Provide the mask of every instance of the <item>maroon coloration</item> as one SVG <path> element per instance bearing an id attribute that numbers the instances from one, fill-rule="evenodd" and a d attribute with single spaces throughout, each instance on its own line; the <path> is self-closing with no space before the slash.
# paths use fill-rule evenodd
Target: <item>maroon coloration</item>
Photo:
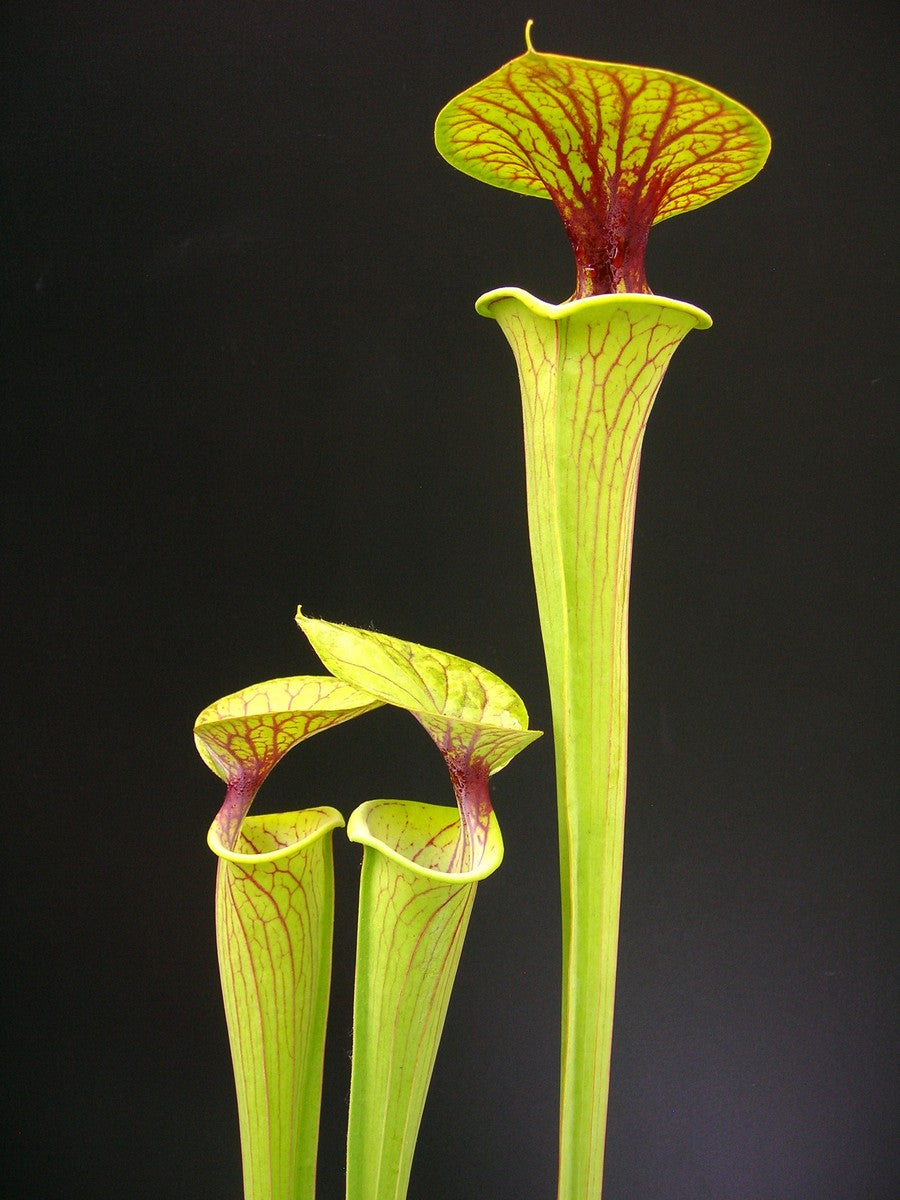
<path id="1" fill-rule="evenodd" d="M 585 138 L 580 152 L 591 165 L 590 185 L 585 189 L 579 181 L 553 127 L 543 119 L 541 111 L 514 82 L 511 72 L 506 85 L 541 131 L 553 153 L 556 168 L 564 172 L 571 194 L 560 188 L 552 173 L 541 172 L 538 160 L 522 147 L 523 155 L 546 188 L 563 221 L 576 261 L 576 287 L 572 299 L 617 292 L 650 293 L 643 262 L 650 229 L 663 196 L 657 180 L 647 178 L 647 164 L 652 162 L 660 134 L 675 107 L 673 95 L 649 147 L 643 167 L 629 179 L 623 178 L 622 141 L 616 147 L 616 168 L 611 177 L 604 168 L 602 151 L 603 129 L 600 124 L 595 135 L 589 133 L 591 122 L 574 90 L 567 94 L 573 120 Z M 635 97 L 620 91 L 621 127 L 626 128 Z M 561 83 L 555 69 L 540 64 L 555 89 Z M 535 70 L 535 81 L 542 72 Z"/>
<path id="2" fill-rule="evenodd" d="M 268 771 L 261 774 L 251 772 L 228 781 L 225 798 L 216 818 L 219 837 L 224 847 L 233 851 L 236 845 L 242 823 Z"/>
<path id="3" fill-rule="evenodd" d="M 533 52 L 529 51 L 450 103 L 448 115 L 439 118 L 438 147 L 449 161 L 495 185 L 549 196 L 560 213 L 576 258 L 576 298 L 619 293 L 649 293 L 643 259 L 653 221 L 702 205 L 747 180 L 762 164 L 768 151 L 765 131 L 747 111 L 691 80 L 634 67 L 571 60 Z"/>
<path id="4" fill-rule="evenodd" d="M 551 173 L 541 172 L 535 159 L 530 160 L 561 216 L 576 260 L 576 286 L 572 299 L 618 292 L 649 293 L 644 263 L 647 240 L 663 196 L 658 180 L 648 177 L 648 166 L 658 151 L 660 134 L 675 109 L 674 94 L 670 99 L 657 130 L 647 148 L 643 166 L 636 172 L 624 169 L 622 136 L 617 143 L 615 168 L 611 174 L 605 169 L 603 151 L 604 132 L 602 124 L 591 134 L 591 119 L 584 111 L 576 90 L 567 92 L 571 118 L 582 133 L 581 155 L 591 166 L 588 188 L 580 183 L 553 127 L 542 118 L 541 111 L 510 81 L 509 86 L 537 124 L 554 153 L 557 168 L 563 171 L 571 192 L 561 189 Z M 633 96 L 620 88 L 620 129 L 627 129 L 633 104 L 643 87 Z M 561 84 L 554 70 L 546 71 L 555 88 Z"/>
<path id="5" fill-rule="evenodd" d="M 468 853 L 463 869 L 476 869 L 480 866 L 486 846 L 492 810 L 489 794 L 489 770 L 485 761 L 472 755 L 471 748 L 467 747 L 461 755 L 458 749 L 443 750 L 465 834 Z"/>
<path id="6" fill-rule="evenodd" d="M 635 196 L 625 192 L 611 195 L 606 211 L 596 203 L 568 214 L 562 205 L 558 204 L 576 261 L 576 286 L 573 299 L 616 292 L 649 293 L 644 266 L 645 250 L 656 207 L 647 196 Z"/>

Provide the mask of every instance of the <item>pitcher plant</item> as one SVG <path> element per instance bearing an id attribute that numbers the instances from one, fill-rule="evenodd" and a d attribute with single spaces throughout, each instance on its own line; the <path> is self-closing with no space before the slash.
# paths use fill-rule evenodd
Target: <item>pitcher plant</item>
<path id="1" fill-rule="evenodd" d="M 558 1195 L 561 1200 L 597 1200 L 601 1193 L 607 1114 L 624 837 L 628 700 L 627 621 L 635 501 L 642 440 L 648 416 L 669 361 L 687 331 L 712 324 L 706 313 L 692 305 L 650 294 L 643 261 L 651 225 L 709 202 L 751 179 L 765 163 L 770 143 L 766 129 L 746 108 L 702 83 L 663 71 L 535 52 L 527 23 L 525 53 L 451 100 L 436 118 L 436 148 L 451 165 L 491 185 L 555 202 L 575 255 L 575 293 L 565 304 L 548 304 L 513 286 L 489 292 L 477 300 L 477 312 L 498 322 L 516 357 L 522 396 L 529 533 L 552 707 L 557 780 L 563 935 L 562 1027 Z"/>
<path id="2" fill-rule="evenodd" d="M 477 885 L 500 865 L 504 847 L 488 793 L 488 779 L 536 737 L 519 696 L 494 674 L 464 659 L 377 633 L 307 618 L 298 610 L 297 621 L 332 675 L 278 679 L 244 689 L 207 707 L 196 720 L 195 741 L 203 759 L 226 783 L 226 797 L 208 835 L 219 861 L 216 891 L 217 948 L 236 1085 L 246 1200 L 314 1200 L 324 1046 L 329 994 L 334 894 L 331 835 L 345 820 L 330 806 L 272 815 L 247 815 L 262 783 L 285 754 L 305 738 L 385 704 L 409 710 L 431 736 L 446 761 L 456 802 L 455 808 L 401 800 L 367 801 L 350 814 L 347 836 L 364 847 L 360 892 L 347 1162 L 347 1200 L 404 1200 L 417 1135 Z"/>
<path id="3" fill-rule="evenodd" d="M 701 308 L 651 294 L 645 277 L 644 254 L 651 225 L 709 202 L 750 180 L 766 161 L 771 141 L 762 123 L 742 105 L 691 78 L 647 68 L 537 53 L 527 22 L 525 53 L 455 97 L 440 111 L 435 128 L 436 148 L 451 165 L 493 186 L 554 201 L 576 257 L 572 298 L 553 305 L 512 286 L 488 292 L 476 302 L 477 312 L 498 322 L 515 355 L 522 397 L 529 536 L 552 707 L 557 786 L 563 936 L 558 1199 L 600 1200 L 603 1178 L 623 857 L 627 758 L 628 610 L 636 489 L 644 429 L 667 365 L 687 331 L 712 324 Z M 199 753 L 227 788 L 208 840 L 219 860 L 216 890 L 217 945 L 236 1085 L 246 1200 L 313 1200 L 332 943 L 334 888 L 331 837 L 344 818 L 331 806 L 252 817 L 248 811 L 270 771 L 299 742 L 385 704 L 407 710 L 426 731 L 446 760 L 455 806 L 396 799 L 366 800 L 348 817 L 347 836 L 362 845 L 347 1160 L 347 1200 L 403 1200 L 407 1193 L 414 1147 L 477 884 L 498 867 L 504 848 L 487 787 L 490 778 L 536 737 L 520 697 L 495 675 L 464 659 L 385 635 L 309 618 L 298 610 L 297 622 L 330 674 L 272 680 L 227 696 L 201 712 L 194 731 Z"/>

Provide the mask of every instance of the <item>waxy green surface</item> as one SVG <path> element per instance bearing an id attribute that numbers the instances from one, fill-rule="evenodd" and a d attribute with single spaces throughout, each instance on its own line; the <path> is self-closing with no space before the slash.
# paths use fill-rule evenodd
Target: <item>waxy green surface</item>
<path id="1" fill-rule="evenodd" d="M 221 980 L 235 1076 L 246 1200 L 314 1200 L 324 1045 L 330 983 L 334 894 L 331 833 L 345 823 L 336 809 L 322 808 L 298 812 L 246 817 L 232 851 L 219 842 L 214 824 L 209 843 L 219 857 L 216 888 L 216 928 Z"/>
<path id="2" fill-rule="evenodd" d="M 233 844 L 241 823 L 262 783 L 280 759 L 303 740 L 381 705 L 382 701 L 339 680 L 325 676 L 301 676 L 276 679 L 253 685 L 223 698 L 203 710 L 196 720 L 194 731 L 195 744 L 202 759 L 227 785 L 226 797 L 218 816 L 216 828 L 219 839 L 226 847 Z"/>
<path id="3" fill-rule="evenodd" d="M 556 306 L 546 304 L 515 288 L 483 295 L 477 311 L 498 321 L 516 356 L 522 393 L 530 541 L 552 705 L 557 775 L 563 930 L 563 1020 L 559 1200 L 597 1200 L 601 1193 L 613 1018 L 624 835 L 627 750 L 627 619 L 635 501 L 642 441 L 650 410 L 669 360 L 688 331 L 710 325 L 709 316 L 692 306 L 650 296 L 601 296 Z"/>
<path id="4" fill-rule="evenodd" d="M 354 1048 L 349 1122 L 347 1200 L 405 1200 L 417 1135 L 478 882 L 501 865 L 503 846 L 495 814 L 489 814 L 477 869 L 459 870 L 459 814 L 457 809 L 405 801 L 372 801 L 354 812 L 348 823 L 348 836 L 365 846 L 360 889 L 356 985 L 354 999 Z"/>
<path id="5" fill-rule="evenodd" d="M 204 761 L 227 784 L 225 800 L 209 832 L 209 844 L 219 858 L 216 897 L 218 955 L 237 1089 L 246 1200 L 314 1200 L 317 1140 L 330 974 L 334 896 L 331 833 L 344 819 L 331 807 L 269 816 L 246 815 L 260 786 L 282 757 L 304 739 L 386 703 L 409 710 L 429 732 L 448 763 L 456 809 L 405 801 L 373 801 L 354 811 L 347 834 L 363 845 L 354 1016 L 354 1051 L 348 1136 L 348 1199 L 401 1200 L 405 1196 L 419 1124 L 478 881 L 494 871 L 502 859 L 503 845 L 488 794 L 488 778 L 540 733 L 527 729 L 527 711 L 516 693 L 497 676 L 466 660 L 398 639 L 304 617 L 298 609 L 298 622 L 333 675 L 270 680 L 225 697 L 201 712 L 195 727 L 195 742 Z"/>
<path id="6" fill-rule="evenodd" d="M 447 763 L 462 821 L 458 868 L 464 870 L 476 868 L 483 850 L 491 807 L 488 792 L 488 776 L 503 768 L 522 749 L 540 736 L 540 732 L 528 729 L 528 716 L 521 698 L 509 685 L 488 670 L 460 657 L 375 632 L 307 618 L 298 609 L 297 620 L 323 662 L 334 675 L 386 703 L 406 708 L 429 733 Z"/>

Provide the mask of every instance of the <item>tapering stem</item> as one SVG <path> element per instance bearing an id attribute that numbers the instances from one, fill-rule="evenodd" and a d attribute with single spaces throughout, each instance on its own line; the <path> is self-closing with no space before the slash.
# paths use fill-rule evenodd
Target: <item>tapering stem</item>
<path id="1" fill-rule="evenodd" d="M 455 871 L 462 833 L 457 809 L 388 800 L 365 803 L 348 820 L 348 837 L 365 845 L 360 889 L 359 926 L 354 1004 L 354 1043 L 348 1137 L 347 1200 L 405 1200 L 417 1135 L 478 881 L 494 871 L 502 859 L 502 843 L 494 815 L 490 813 L 477 869 Z"/>
<path id="2" fill-rule="evenodd" d="M 694 307 L 646 295 L 603 296 L 552 307 L 514 288 L 482 296 L 477 310 L 498 320 L 517 357 L 523 401 L 530 538 L 551 695 L 558 786 L 563 938 L 563 970 L 559 1200 L 597 1200 L 601 1193 L 609 1083 L 624 836 L 627 741 L 627 618 L 634 512 L 641 446 L 646 420 L 670 357 L 688 329 L 709 324 L 709 317 Z"/>
<path id="3" fill-rule="evenodd" d="M 344 822 L 336 810 L 325 808 L 294 813 L 244 818 L 233 849 L 220 841 L 218 820 L 210 830 L 209 843 L 219 857 L 216 891 L 216 925 L 221 978 L 236 1084 L 242 1152 L 245 1200 L 314 1200 L 325 1029 L 329 994 L 333 911 L 333 877 L 331 831 Z"/>

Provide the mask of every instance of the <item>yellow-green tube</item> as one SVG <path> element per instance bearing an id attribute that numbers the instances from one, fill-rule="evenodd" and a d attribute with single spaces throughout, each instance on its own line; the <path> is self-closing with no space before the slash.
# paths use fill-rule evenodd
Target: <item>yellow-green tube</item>
<path id="1" fill-rule="evenodd" d="M 317 1141 L 330 973 L 334 893 L 331 833 L 345 822 L 336 810 L 322 807 L 286 814 L 247 816 L 258 789 L 283 756 L 306 738 L 378 706 L 378 699 L 332 678 L 304 676 L 269 680 L 222 698 L 202 711 L 195 725 L 195 742 L 203 760 L 227 784 L 224 802 L 208 834 L 208 843 L 219 859 L 216 888 L 216 929 L 221 980 L 235 1075 L 242 1152 L 245 1200 L 314 1200 Z"/>
<path id="2" fill-rule="evenodd" d="M 384 702 L 408 709 L 433 739 L 448 767 L 457 804 L 454 809 L 398 800 L 376 800 L 360 806 L 348 821 L 348 836 L 365 846 L 360 891 L 347 1182 L 347 1200 L 404 1200 L 425 1099 L 478 881 L 495 871 L 503 856 L 502 842 L 489 797 L 489 778 L 540 734 L 530 729 L 523 701 L 505 682 L 476 664 L 444 652 L 377 633 L 310 619 L 298 612 L 298 621 L 325 665 L 338 677 Z"/>
<path id="3" fill-rule="evenodd" d="M 650 409 L 670 358 L 688 330 L 709 326 L 709 316 L 690 305 L 647 295 L 607 295 L 551 306 L 515 288 L 483 295 L 477 311 L 498 321 L 515 354 L 522 392 L 530 539 L 552 704 L 557 775 L 563 930 L 562 1036 L 559 1200 L 594 1200 L 601 1192 L 609 1082 L 624 837 L 628 690 L 627 659 L 628 601 L 635 501 L 642 439 Z"/>
<path id="4" fill-rule="evenodd" d="M 499 322 L 517 357 L 524 409 L 530 539 L 552 701 L 558 788 L 564 950 L 559 1200 L 598 1200 L 601 1196 L 621 885 L 627 744 L 627 621 L 630 562 L 639 457 L 645 422 L 668 361 L 687 330 L 711 323 L 699 309 L 651 295 L 644 266 L 647 241 L 652 225 L 716 199 L 753 178 L 766 162 L 771 138 L 753 113 L 718 90 L 684 76 L 651 68 L 537 52 L 529 20 L 525 30 L 526 52 L 454 97 L 439 113 L 435 127 L 436 148 L 454 167 L 493 186 L 554 202 L 575 255 L 575 291 L 569 304 L 548 305 L 515 288 L 486 294 L 476 308 Z"/>
<path id="5" fill-rule="evenodd" d="M 217 822 L 210 829 L 209 844 L 219 858 L 216 888 L 217 947 L 238 1103 L 245 1200 L 314 1200 L 325 1030 L 329 993 L 334 896 L 331 833 L 345 823 L 336 809 L 320 808 L 296 813 L 245 817 L 233 851 L 220 841 Z"/>
<path id="6" fill-rule="evenodd" d="M 493 812 L 476 868 L 466 871 L 455 870 L 464 836 L 457 809 L 383 799 L 362 805 L 350 817 L 347 836 L 365 846 L 361 878 L 354 1015 L 354 1044 L 348 1139 L 347 1200 L 403 1200 L 406 1194 L 419 1125 L 478 882 L 493 872 L 501 862 L 504 848 Z"/>

